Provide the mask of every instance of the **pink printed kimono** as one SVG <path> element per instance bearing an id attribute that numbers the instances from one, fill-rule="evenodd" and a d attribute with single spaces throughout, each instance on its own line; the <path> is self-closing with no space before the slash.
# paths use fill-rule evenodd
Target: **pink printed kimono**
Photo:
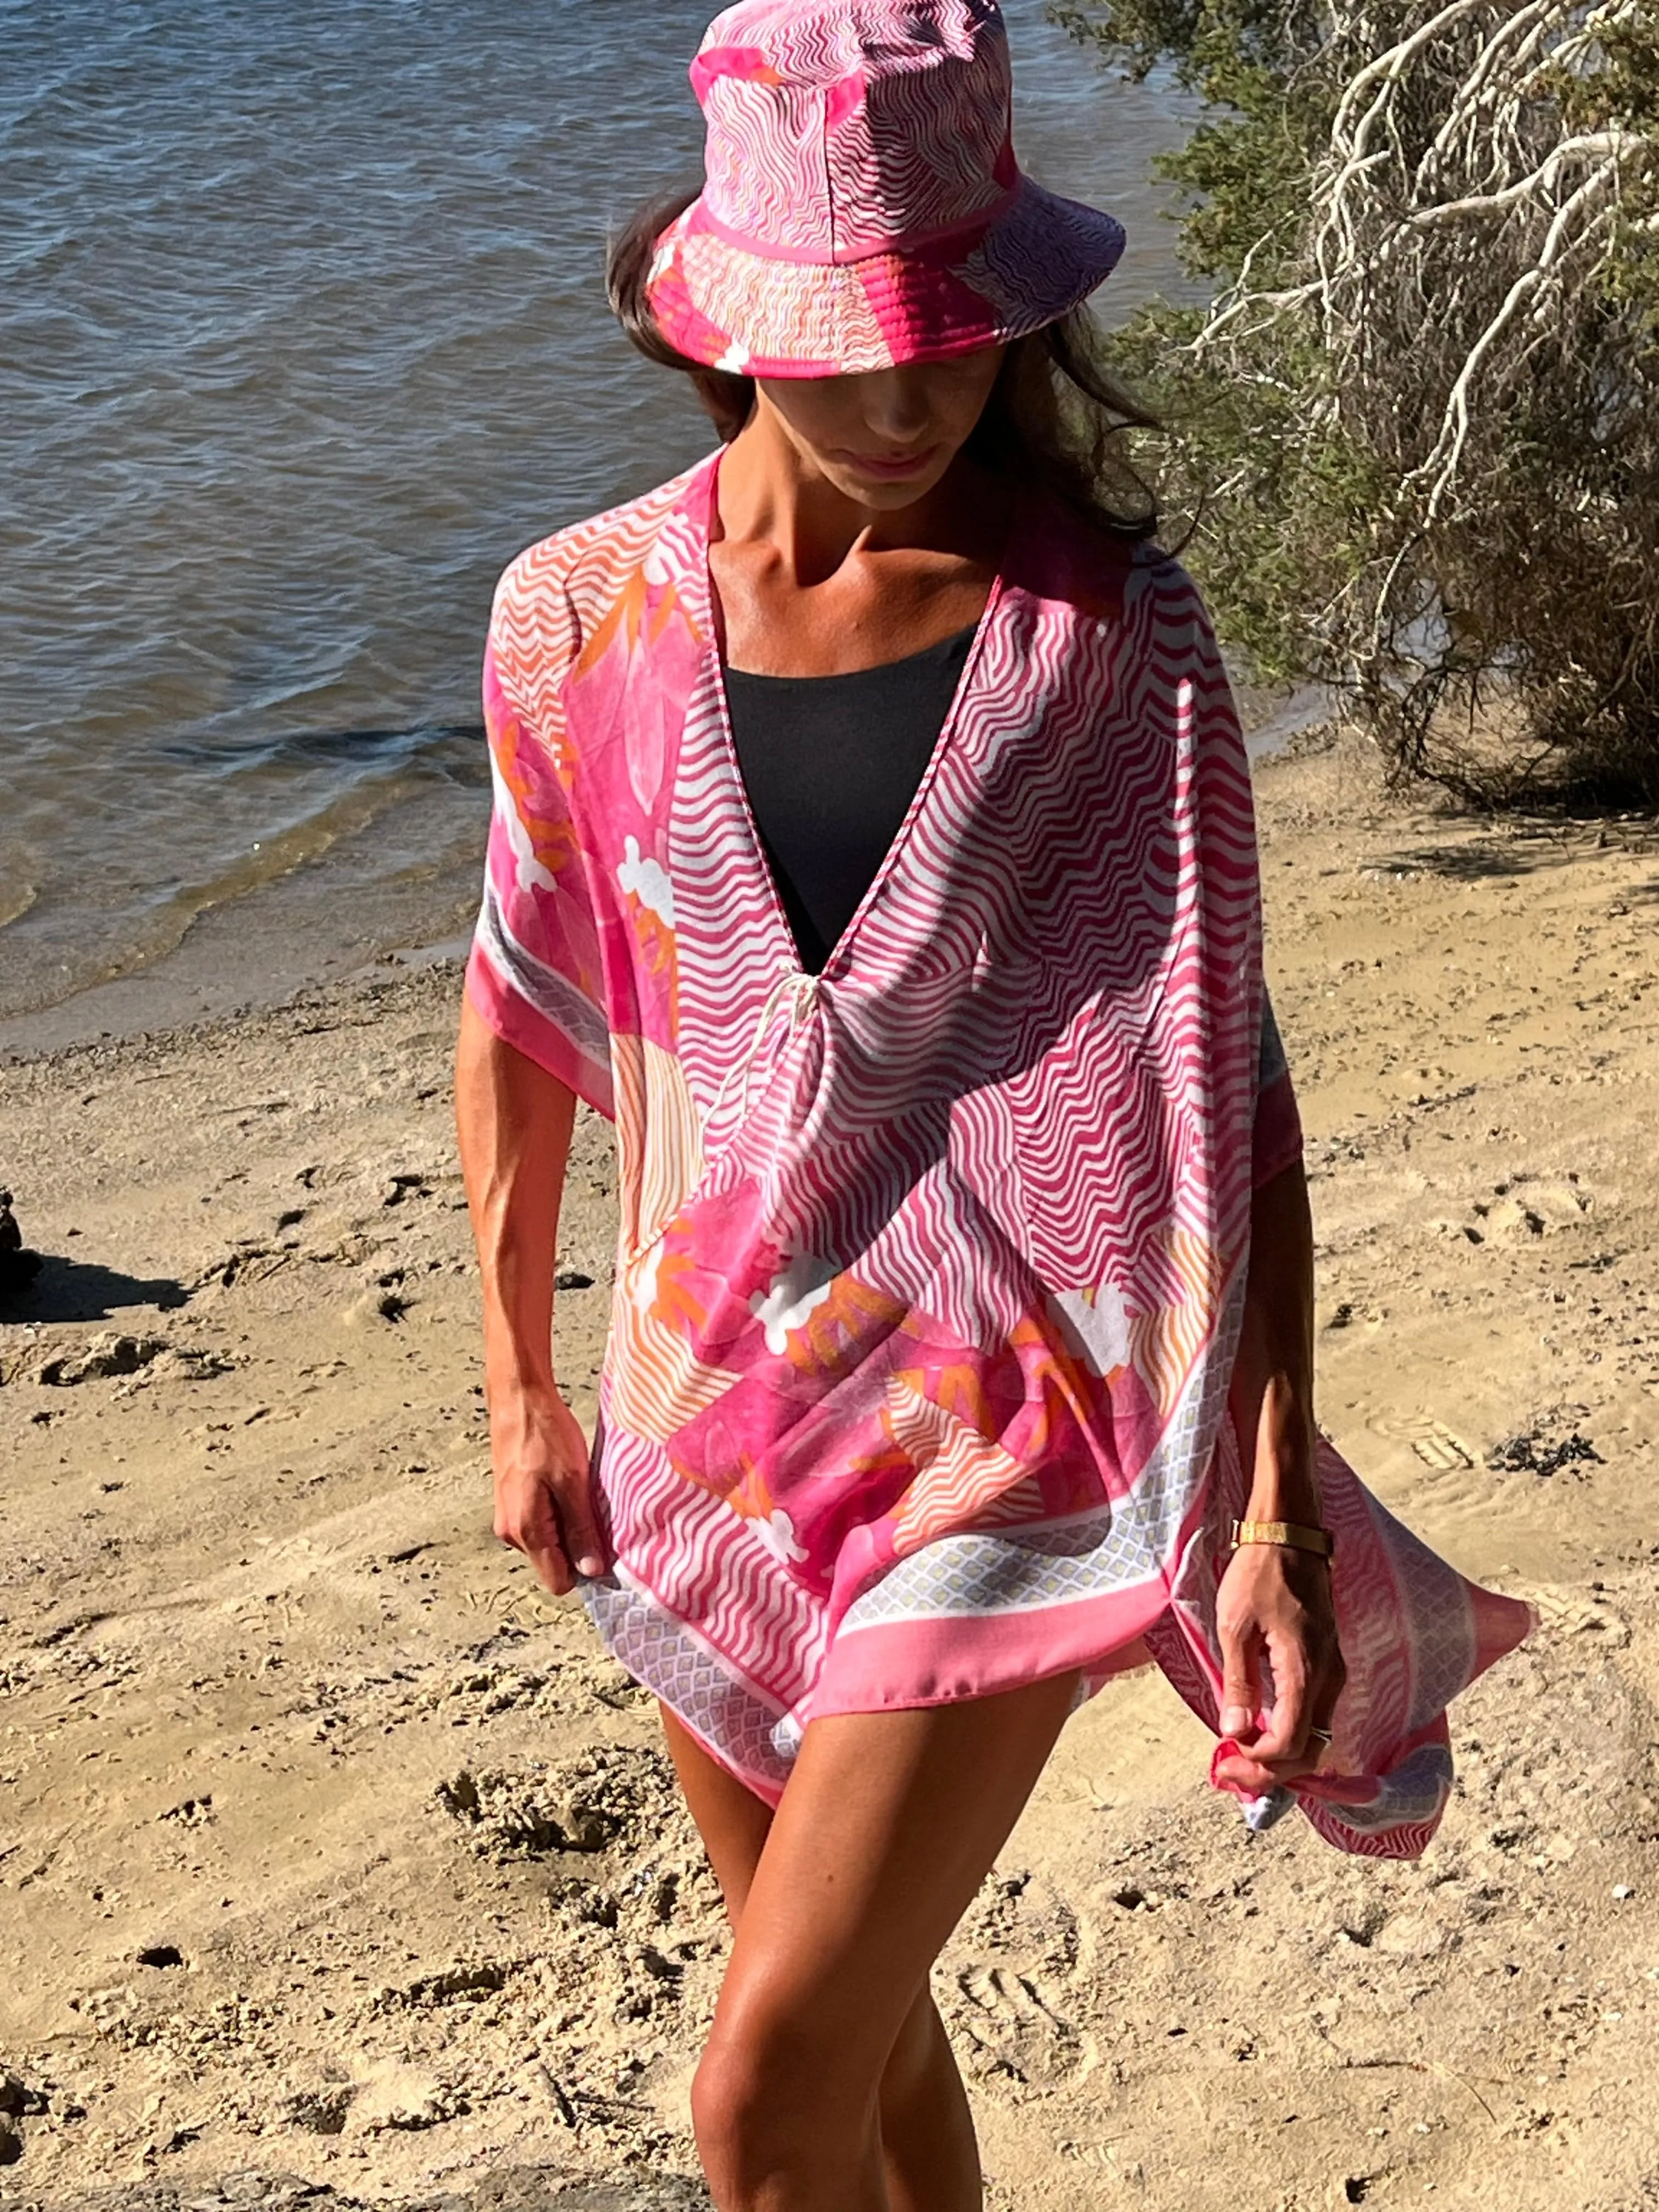
<path id="1" fill-rule="evenodd" d="M 810 1717 L 962 1699 L 1076 1668 L 1088 1690 L 1151 1655 L 1212 1728 L 1220 1681 L 1214 1598 L 1245 1485 L 1225 1406 L 1244 1291 L 1252 1185 L 1296 1158 L 1300 1139 L 1286 1079 L 1259 1094 L 1260 905 L 1248 767 L 1221 664 L 1193 585 L 1164 555 L 1115 549 L 1054 502 L 1026 497 L 932 760 L 894 845 L 820 976 L 803 974 L 747 805 L 726 716 L 707 558 L 718 455 L 649 495 L 536 545 L 509 568 L 496 599 L 484 686 L 496 802 L 469 992 L 487 1023 L 617 1124 L 622 1211 L 597 1474 L 616 1569 L 584 1594 L 611 1650 L 753 1790 L 775 1801 Z M 1328 1772 L 1294 1785 L 1319 1832 L 1349 1850 L 1414 1855 L 1435 1829 L 1450 1787 L 1447 1702 L 1527 1632 L 1525 1607 L 1474 1587 L 1389 1516 L 1328 1445 L 1321 1462 L 1347 1681 Z"/>

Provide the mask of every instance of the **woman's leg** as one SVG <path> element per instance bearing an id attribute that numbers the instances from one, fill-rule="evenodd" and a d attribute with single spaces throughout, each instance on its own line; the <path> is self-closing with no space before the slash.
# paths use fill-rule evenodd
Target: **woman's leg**
<path id="1" fill-rule="evenodd" d="M 927 2065 L 922 2038 L 901 2045 L 933 1961 L 1018 1818 L 1070 1707 L 1076 1678 L 1068 1675 L 989 1698 L 935 1708 L 836 1717 L 811 1723 L 750 1881 L 692 2104 L 700 2149 L 719 2212 L 896 2212 L 884 2154 L 882 2086 L 890 2063 Z M 908 2169 L 893 2178 L 919 2212 L 980 2212 L 977 2166 L 956 2159 L 943 2172 Z"/>
<path id="2" fill-rule="evenodd" d="M 772 1808 L 720 1765 L 665 1705 L 659 1705 L 665 1737 L 683 1794 L 702 1840 L 733 1929 L 738 1925 L 773 1819 Z"/>
<path id="3" fill-rule="evenodd" d="M 980 2172 L 969 2104 L 942 2021 L 925 1983 L 895 2040 L 877 2094 L 890 2212 L 953 2212 L 957 2203 L 979 2204 Z M 771 1808 L 716 1761 L 666 1707 L 661 1708 L 665 1731 L 683 1790 L 702 1838 L 734 1929 L 740 1917 L 773 1819 Z"/>

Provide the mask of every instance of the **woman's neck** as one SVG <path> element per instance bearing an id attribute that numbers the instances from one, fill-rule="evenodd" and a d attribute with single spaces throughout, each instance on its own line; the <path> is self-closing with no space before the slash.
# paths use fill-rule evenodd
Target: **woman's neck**
<path id="1" fill-rule="evenodd" d="M 849 564 L 889 553 L 934 553 L 994 564 L 1006 524 L 1006 487 L 960 453 L 937 485 L 909 504 L 884 510 L 864 507 L 830 482 L 794 442 L 775 413 L 761 403 L 722 458 L 719 481 L 718 533 L 729 545 L 762 547 L 799 588 L 811 588 L 834 577 Z"/>

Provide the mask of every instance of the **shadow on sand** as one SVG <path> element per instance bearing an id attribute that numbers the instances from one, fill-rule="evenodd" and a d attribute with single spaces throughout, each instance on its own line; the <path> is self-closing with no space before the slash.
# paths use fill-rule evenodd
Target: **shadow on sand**
<path id="1" fill-rule="evenodd" d="M 173 1278 L 142 1279 L 95 1262 L 86 1262 L 61 1255 L 21 1252 L 6 1255 L 4 1275 L 0 1277 L 0 1320 L 9 1323 L 82 1322 L 112 1319 L 123 1310 L 142 1305 L 170 1311 L 185 1304 L 190 1294 L 186 1286 Z"/>

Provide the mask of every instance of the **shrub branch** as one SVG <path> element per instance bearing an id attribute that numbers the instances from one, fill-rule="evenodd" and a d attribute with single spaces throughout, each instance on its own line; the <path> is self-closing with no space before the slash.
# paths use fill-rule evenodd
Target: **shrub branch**
<path id="1" fill-rule="evenodd" d="M 1179 425 L 1171 479 L 1195 508 L 1212 486 L 1194 554 L 1224 623 L 1268 671 L 1328 682 L 1395 763 L 1491 802 L 1571 787 L 1659 799 L 1659 30 L 1651 0 L 1103 0 L 1058 12 L 1133 70 L 1165 61 L 1210 103 L 1204 123 L 1167 167 L 1194 197 L 1183 225 L 1186 258 L 1216 287 L 1207 311 L 1152 307 L 1123 334 L 1126 364 L 1156 381 L 1162 410 Z"/>

